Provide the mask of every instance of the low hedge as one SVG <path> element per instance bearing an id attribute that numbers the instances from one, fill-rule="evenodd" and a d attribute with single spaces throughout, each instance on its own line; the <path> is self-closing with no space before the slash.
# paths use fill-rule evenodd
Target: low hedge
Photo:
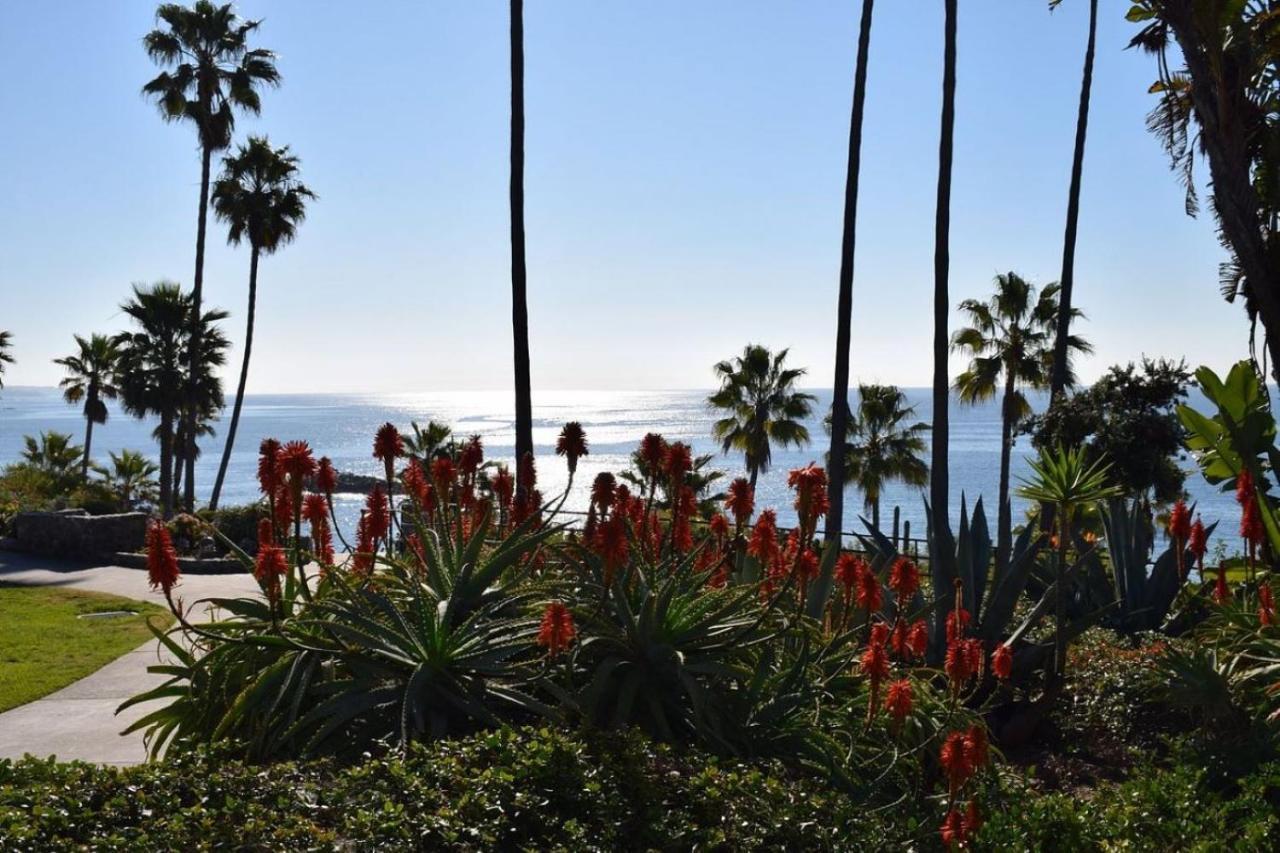
<path id="1" fill-rule="evenodd" d="M 833 850 L 877 838 L 874 827 L 845 796 L 815 781 L 788 777 L 776 765 L 748 765 L 656 746 L 635 734 L 585 738 L 546 729 L 501 730 L 460 740 L 415 746 L 404 757 L 371 757 L 346 768 L 322 761 L 251 766 L 202 754 L 130 768 L 109 768 L 35 760 L 0 761 L 0 849 L 73 848 L 147 850 L 245 849 L 594 850 L 638 849 Z"/>
<path id="2" fill-rule="evenodd" d="M 405 757 L 368 757 L 349 767 L 322 761 L 254 766 L 202 754 L 124 769 L 36 760 L 0 761 L 0 850 L 396 849 L 439 850 L 938 850 L 938 802 L 925 796 L 874 810 L 814 779 L 791 775 L 775 764 L 746 764 L 654 745 L 638 735 L 581 736 L 543 729 L 519 729 L 412 747 Z M 986 804 L 987 820 L 973 847 L 979 850 L 1168 850 L 1267 849 L 1280 826 L 1276 809 L 1280 786 L 1280 764 L 1266 764 L 1226 792 L 1211 788 L 1203 771 L 1186 764 L 1134 774 L 1129 781 L 1087 792 L 1040 794 L 1010 777 L 997 800 Z"/>

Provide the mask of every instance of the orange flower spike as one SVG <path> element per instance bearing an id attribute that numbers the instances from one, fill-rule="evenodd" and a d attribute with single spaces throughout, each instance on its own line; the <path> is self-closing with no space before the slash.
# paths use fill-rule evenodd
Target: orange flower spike
<path id="1" fill-rule="evenodd" d="M 501 508 L 505 510 L 510 508 L 514 494 L 514 479 L 508 469 L 504 466 L 499 466 L 489 482 Z"/>
<path id="2" fill-rule="evenodd" d="M 302 517 L 312 525 L 322 524 L 327 522 L 329 515 L 327 501 L 323 495 L 315 493 L 308 493 L 305 497 L 302 504 Z"/>
<path id="3" fill-rule="evenodd" d="M 972 776 L 975 771 L 972 761 L 973 753 L 967 743 L 969 734 L 964 731 L 951 731 L 945 740 L 940 750 L 940 763 L 947 776 L 950 792 L 953 797 Z"/>
<path id="4" fill-rule="evenodd" d="M 384 538 L 390 530 L 390 513 L 385 492 L 380 484 L 375 486 L 366 499 L 366 507 L 368 528 L 369 534 L 375 541 Z"/>
<path id="5" fill-rule="evenodd" d="M 547 648 L 549 657 L 556 657 L 571 645 L 576 635 L 576 630 L 572 614 L 566 605 L 559 601 L 551 601 L 545 608 L 537 639 L 538 645 Z"/>
<path id="6" fill-rule="evenodd" d="M 991 655 L 991 670 L 994 676 L 1001 680 L 1008 680 L 1012 674 L 1013 654 L 1011 648 L 1004 644 L 999 644 Z"/>
<path id="7" fill-rule="evenodd" d="M 614 502 L 617 483 L 615 476 L 611 472 L 601 471 L 593 480 L 590 492 L 590 503 L 597 508 L 601 514 L 606 514 Z"/>
<path id="8" fill-rule="evenodd" d="M 711 534 L 718 542 L 722 543 L 728 536 L 730 531 L 728 519 L 721 513 L 715 513 L 708 523 L 708 529 Z"/>
<path id="9" fill-rule="evenodd" d="M 570 478 L 574 476 L 579 458 L 588 454 L 588 445 L 585 432 L 581 424 L 576 421 L 566 422 L 557 439 L 556 454 L 565 457 Z"/>
<path id="10" fill-rule="evenodd" d="M 968 838 L 964 816 L 959 810 L 952 808 L 945 817 L 940 829 L 941 839 L 948 850 L 964 846 L 967 842 Z"/>
<path id="11" fill-rule="evenodd" d="M 638 451 L 642 465 L 643 471 L 647 478 L 656 480 L 663 467 L 663 463 L 667 450 L 667 443 L 661 435 L 656 433 L 648 433 L 642 438 Z"/>
<path id="12" fill-rule="evenodd" d="M 928 626 L 924 619 L 918 619 L 913 623 L 908 636 L 908 645 L 915 658 L 923 658 L 927 652 L 929 639 L 928 634 Z"/>
<path id="13" fill-rule="evenodd" d="M 1203 563 L 1204 557 L 1207 552 L 1207 544 L 1208 534 L 1205 526 L 1198 515 L 1190 529 L 1187 542 L 1187 547 L 1195 560 L 1199 570 L 1203 573 Z"/>
<path id="14" fill-rule="evenodd" d="M 1265 627 L 1273 625 L 1275 620 L 1275 610 L 1273 594 L 1269 583 L 1262 583 L 1258 589 L 1258 612 L 1260 625 Z"/>
<path id="15" fill-rule="evenodd" d="M 893 682 L 888 686 L 885 703 L 886 710 L 892 719 L 895 729 L 900 729 L 905 720 L 912 713 L 913 705 L 913 692 L 912 685 L 909 679 L 901 679 Z"/>
<path id="16" fill-rule="evenodd" d="M 761 512 L 753 529 L 748 545 L 747 552 L 763 564 L 771 563 L 779 548 L 777 537 L 776 515 L 773 509 L 766 509 Z"/>
<path id="17" fill-rule="evenodd" d="M 147 567 L 150 584 L 153 589 L 161 589 L 167 597 L 173 586 L 179 581 L 180 569 L 176 552 L 168 529 L 164 522 L 154 518 L 149 524 L 146 531 Z"/>
<path id="18" fill-rule="evenodd" d="M 734 519 L 735 525 L 740 529 L 747 524 L 754 510 L 754 489 L 746 478 L 738 477 L 730 484 L 725 501 L 725 508 Z"/>
<path id="19" fill-rule="evenodd" d="M 900 556 L 895 561 L 891 569 L 888 586 L 894 593 L 900 608 L 913 597 L 919 588 L 920 580 L 919 569 L 913 561 L 905 557 Z"/>
<path id="20" fill-rule="evenodd" d="M 859 608 L 870 613 L 878 612 L 883 606 L 883 594 L 879 579 L 871 568 L 863 560 L 856 578 L 856 603 Z"/>
<path id="21" fill-rule="evenodd" d="M 318 459 L 316 477 L 316 488 L 330 498 L 337 487 L 337 476 L 331 460 L 326 455 Z"/>
<path id="22" fill-rule="evenodd" d="M 272 438 L 266 438 L 260 443 L 258 469 L 257 475 L 262 493 L 267 496 L 275 495 L 279 487 L 282 473 L 279 468 L 279 455 L 281 448 L 280 442 Z"/>
<path id="23" fill-rule="evenodd" d="M 1214 599 L 1216 604 L 1221 605 L 1225 605 L 1231 597 L 1226 578 L 1226 568 L 1225 563 L 1220 563 L 1214 588 Z"/>
<path id="24" fill-rule="evenodd" d="M 800 520 L 802 529 L 808 534 L 815 530 L 819 518 L 826 514 L 829 507 L 827 491 L 827 477 L 824 469 L 811 463 L 804 467 L 792 470 L 788 476 L 788 486 L 796 492 L 794 507 Z"/>

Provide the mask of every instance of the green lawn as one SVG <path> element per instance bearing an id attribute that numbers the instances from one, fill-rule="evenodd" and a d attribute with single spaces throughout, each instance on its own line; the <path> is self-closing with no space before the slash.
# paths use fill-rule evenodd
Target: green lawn
<path id="1" fill-rule="evenodd" d="M 0 712 L 32 701 L 91 673 L 122 654 L 139 646 L 151 636 L 146 624 L 147 617 L 160 626 L 167 626 L 173 619 L 168 612 L 154 605 L 115 596 L 60 587 L 27 587 L 0 584 Z M 81 619 L 80 614 L 132 609 L 136 616 Z"/>

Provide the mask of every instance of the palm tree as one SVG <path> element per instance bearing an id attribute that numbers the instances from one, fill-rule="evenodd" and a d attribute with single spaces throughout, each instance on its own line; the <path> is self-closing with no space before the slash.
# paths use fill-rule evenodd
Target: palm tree
<path id="1" fill-rule="evenodd" d="M 38 437 L 28 435 L 24 436 L 24 449 L 21 454 L 22 461 L 49 476 L 60 490 L 67 489 L 81 477 L 76 470 L 84 449 L 74 444 L 71 435 L 53 430 L 49 430 L 40 433 Z"/>
<path id="2" fill-rule="evenodd" d="M 274 149 L 264 137 L 250 137 L 248 143 L 240 147 L 235 155 L 223 159 L 223 172 L 213 187 L 212 204 L 216 218 L 229 224 L 228 243 L 238 246 L 246 237 L 251 248 L 246 332 L 240 376 L 227 435 L 209 506 L 216 509 L 234 444 L 246 386 L 251 354 L 255 316 L 258 267 L 261 254 L 271 254 L 294 239 L 298 225 L 305 219 L 306 202 L 316 197 L 298 178 L 299 163 L 287 146 Z"/>
<path id="3" fill-rule="evenodd" d="M 935 536 L 949 539 L 949 469 L 948 465 L 949 427 L 948 321 L 950 306 L 948 289 L 950 208 L 955 122 L 957 0 L 945 0 L 943 94 L 942 102 L 935 228 L 934 287 L 931 478 L 930 485 L 931 510 L 937 521 L 934 526 Z M 954 573 L 950 563 L 952 552 L 949 541 L 940 541 L 934 555 L 940 562 L 937 573 L 947 578 Z"/>
<path id="4" fill-rule="evenodd" d="M 407 455 L 417 458 L 420 462 L 428 463 L 442 451 L 446 451 L 448 446 L 452 444 L 452 428 L 446 424 L 429 419 L 425 428 L 420 426 L 415 420 L 410 423 L 411 435 L 403 435 L 403 439 Z"/>
<path id="5" fill-rule="evenodd" d="M 74 336 L 79 352 L 53 361 L 67 370 L 67 375 L 60 383 L 65 401 L 73 405 L 83 401 L 83 411 L 86 421 L 86 427 L 82 474 L 87 477 L 90 463 L 93 428 L 95 424 L 104 424 L 109 417 L 105 400 L 115 400 L 119 394 L 115 381 L 115 372 L 119 354 L 115 340 L 105 335 L 94 334 L 87 340 L 78 335 Z"/>
<path id="6" fill-rule="evenodd" d="M 1011 452 L 1017 425 L 1032 412 L 1022 389 L 1042 389 L 1048 386 L 1054 357 L 1053 334 L 1059 323 L 1058 284 L 1047 284 L 1038 294 L 1034 286 L 1014 272 L 995 277 L 995 292 L 987 301 L 965 300 L 959 308 L 966 315 L 969 325 L 957 331 L 952 346 L 972 357 L 968 368 L 957 377 L 955 385 L 962 402 L 973 404 L 989 400 L 1002 392 L 1002 435 L 996 564 L 998 573 L 1006 568 L 1012 544 L 1009 486 Z M 1083 353 L 1091 352 L 1090 343 L 1072 335 L 1068 351 Z M 1074 385 L 1074 378 L 1068 361 L 1067 385 Z"/>
<path id="7" fill-rule="evenodd" d="M 855 71 L 849 141 L 838 299 L 836 352 L 833 400 L 843 401 L 848 399 L 849 384 L 852 296 L 860 167 L 860 155 L 870 37 L 874 0 L 863 0 Z M 826 518 L 825 540 L 829 546 L 839 546 L 843 524 L 843 486 L 846 478 L 844 445 L 848 428 L 848 409 L 847 405 L 834 407 L 831 419 L 831 442 L 828 456 L 829 478 L 829 508 Z M 827 589 L 825 573 L 820 588 Z"/>
<path id="8" fill-rule="evenodd" d="M 101 476 L 106 487 L 114 493 L 125 509 L 132 509 L 139 504 L 155 500 L 156 485 L 155 477 L 159 470 L 157 465 L 137 451 L 125 449 L 118 455 L 113 452 L 109 453 L 111 466 L 94 466 L 94 470 Z"/>
<path id="9" fill-rule="evenodd" d="M 230 3 L 219 6 L 207 0 L 197 0 L 190 8 L 177 3 L 163 3 L 157 8 L 156 20 L 163 25 L 143 37 L 147 55 L 165 70 L 143 86 L 143 93 L 154 99 L 165 121 L 191 121 L 197 130 L 201 154 L 201 174 L 192 301 L 189 375 L 195 375 L 200 358 L 204 255 L 212 153 L 229 147 L 234 129 L 236 109 L 256 115 L 262 110 L 258 88 L 263 85 L 278 86 L 280 78 L 274 63 L 275 55 L 267 49 L 248 49 L 248 39 L 261 22 L 240 20 Z M 188 457 L 185 502 L 189 511 L 194 506 L 194 460 Z M 187 429 L 193 441 L 195 429 Z M 188 389 L 188 394 L 195 396 L 195 389 Z"/>
<path id="10" fill-rule="evenodd" d="M 197 423 L 200 408 L 188 407 L 187 401 L 193 387 L 206 397 L 220 384 L 209 368 L 209 358 L 216 358 L 226 344 L 214 325 L 226 317 L 226 313 L 218 310 L 205 311 L 202 317 L 202 339 L 207 338 L 211 345 L 201 356 L 202 369 L 196 371 L 194 380 L 189 377 L 190 350 L 193 345 L 189 317 L 193 307 L 193 295 L 183 292 L 177 283 L 160 282 L 150 287 L 135 284 L 132 298 L 120 307 L 133 321 L 137 330 L 117 335 L 117 344 L 120 350 L 119 383 L 120 396 L 125 410 L 139 418 L 154 416 L 159 417 L 160 473 L 160 500 L 162 512 L 168 517 L 174 508 L 173 479 L 174 440 L 179 418 L 184 414 Z"/>
<path id="11" fill-rule="evenodd" d="M 3 378 L 6 365 L 14 363 L 14 359 L 10 351 L 12 347 L 12 334 L 7 331 L 0 330 L 0 389 L 3 389 Z"/>
<path id="12" fill-rule="evenodd" d="M 785 368 L 787 348 L 773 354 L 763 346 L 751 344 L 745 347 L 742 355 L 716 364 L 713 368 L 721 383 L 720 389 L 708 398 L 710 406 L 726 414 L 713 425 L 713 436 L 721 443 L 724 454 L 736 450 L 743 452 L 752 487 L 760 474 L 770 468 L 772 444 L 800 447 L 809 443 L 809 432 L 802 422 L 812 414 L 813 395 L 796 390 L 795 382 L 807 372 L 802 368 Z"/>
<path id="13" fill-rule="evenodd" d="M 1074 276 L 1074 265 L 1084 152 L 1087 132 L 1095 49 L 1098 7 L 1098 0 L 1090 0 L 1090 14 L 1076 129 L 1064 240 L 1060 301 L 1062 309 L 1058 314 L 1051 381 L 1051 400 L 1056 400 L 1068 385 L 1069 367 L 1070 322 L 1073 316 L 1072 303 Z M 1055 9 L 1063 0 L 1050 0 L 1050 10 Z"/>
<path id="14" fill-rule="evenodd" d="M 923 421 L 907 425 L 906 421 L 915 416 L 915 407 L 907 405 L 906 395 L 895 385 L 859 384 L 859 407 L 856 417 L 847 412 L 852 440 L 843 444 L 843 485 L 854 483 L 864 496 L 865 506 L 870 513 L 874 527 L 880 527 L 880 497 L 884 485 L 898 480 L 910 486 L 923 487 L 928 483 L 928 465 L 923 457 L 926 451 L 925 434 L 931 427 Z M 830 470 L 837 470 L 829 456 L 828 465 Z"/>
<path id="15" fill-rule="evenodd" d="M 524 93 L 523 0 L 510 0 L 511 116 L 510 139 L 510 194 L 513 346 L 515 393 L 515 453 L 517 462 L 533 452 L 531 386 L 528 329 L 524 219 Z M 525 466 L 517 465 L 517 490 L 523 493 L 529 486 L 524 482 Z"/>

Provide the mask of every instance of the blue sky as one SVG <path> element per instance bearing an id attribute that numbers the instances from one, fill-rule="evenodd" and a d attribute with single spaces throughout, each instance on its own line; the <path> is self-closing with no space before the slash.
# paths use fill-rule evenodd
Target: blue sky
<path id="1" fill-rule="evenodd" d="M 858 2 L 526 0 L 528 270 L 535 388 L 673 388 L 711 385 L 710 365 L 750 341 L 788 347 L 816 385 L 830 383 L 842 200 Z M 250 392 L 494 389 L 510 384 L 507 176 L 508 78 L 506 3 L 495 0 L 384 0 L 361 4 L 308 0 L 243 0 L 241 14 L 265 19 L 257 43 L 277 50 L 284 86 L 265 95 L 263 116 L 239 127 L 293 146 L 318 199 L 296 243 L 263 263 Z M 0 34 L 0 185 L 0 325 L 16 337 L 8 384 L 53 384 L 74 332 L 115 331 L 124 324 L 117 308 L 133 281 L 191 280 L 199 165 L 192 129 L 162 123 L 138 89 L 155 73 L 139 41 L 152 24 L 153 2 L 66 0 L 8 4 Z M 1221 367 L 1243 355 L 1247 320 L 1217 296 L 1218 246 L 1209 220 L 1185 217 L 1181 192 L 1156 141 L 1144 130 L 1153 62 L 1124 48 L 1132 32 L 1120 4 L 1103 3 L 1077 265 L 1077 302 L 1090 316 L 1082 331 L 1099 350 L 1081 369 L 1089 379 L 1114 362 L 1167 354 Z M 1051 15 L 1041 0 L 969 0 L 961 5 L 952 252 L 952 300 L 985 295 L 996 272 L 1013 269 L 1039 282 L 1057 279 L 1087 4 L 1073 0 Z M 865 131 L 852 353 L 854 379 L 928 384 L 942 2 L 880 0 L 875 21 Z M 238 346 L 241 340 L 249 254 L 225 246 L 225 228 L 211 221 L 205 298 L 234 313 L 226 331 Z"/>

